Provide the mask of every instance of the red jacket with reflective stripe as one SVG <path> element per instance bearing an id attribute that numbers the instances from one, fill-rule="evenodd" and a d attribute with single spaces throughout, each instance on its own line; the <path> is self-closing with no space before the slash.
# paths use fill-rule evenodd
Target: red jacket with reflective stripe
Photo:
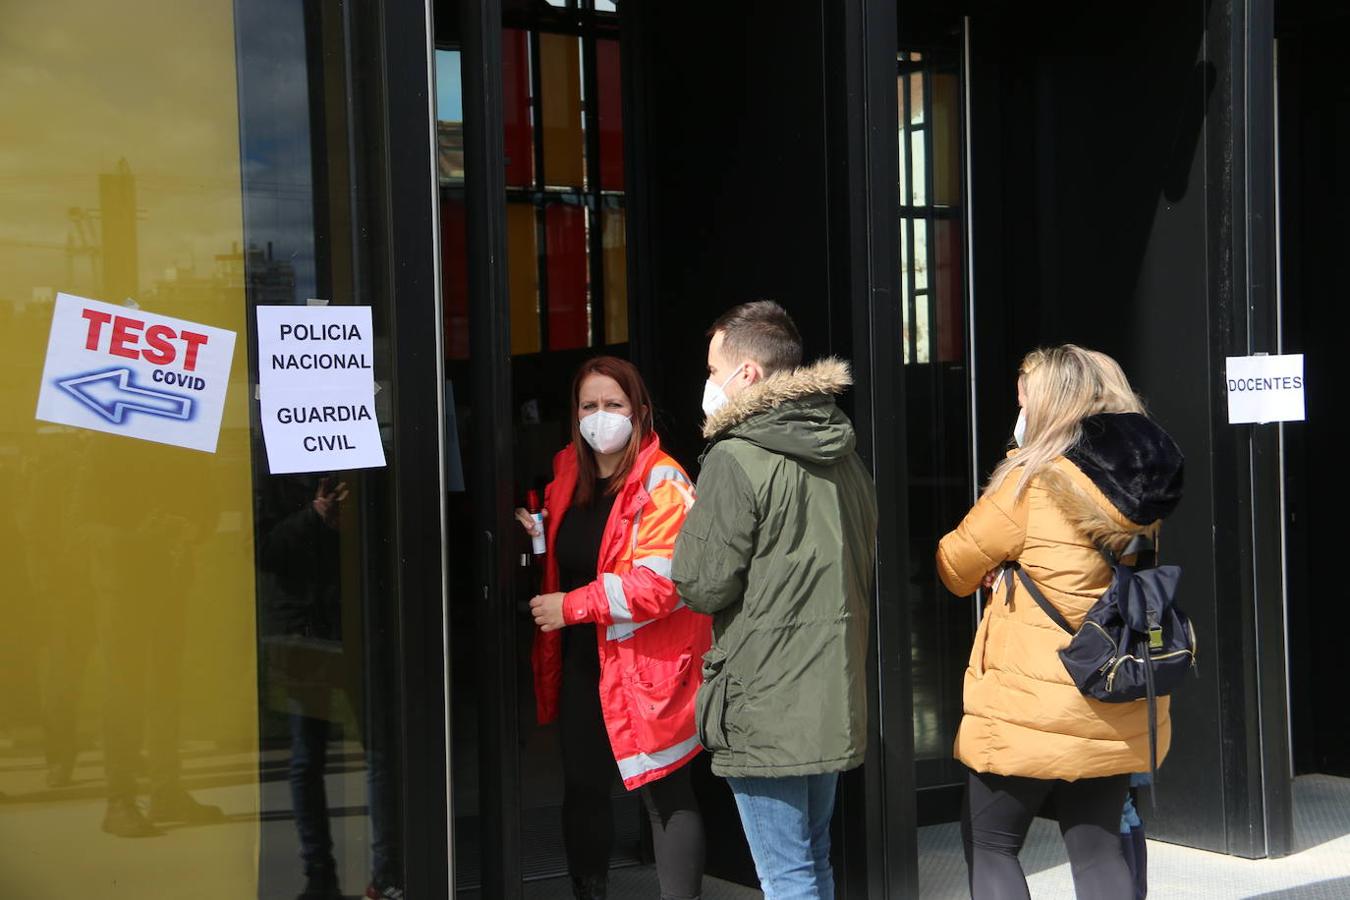
<path id="1" fill-rule="evenodd" d="M 660 778 L 692 759 L 701 750 L 694 722 L 694 700 L 701 681 L 701 658 L 711 644 L 711 619 L 684 606 L 669 575 L 674 543 L 694 498 L 694 487 L 682 467 L 660 449 L 659 440 L 653 435 L 641 451 L 612 508 L 601 543 L 595 581 L 565 595 L 563 614 L 568 627 L 596 627 L 600 659 L 600 696 L 608 736 L 625 787 L 630 790 Z M 545 494 L 547 548 L 542 591 L 557 592 L 560 578 L 554 552 L 558 529 L 572 501 L 578 476 L 576 450 L 570 445 L 554 457 L 554 479 Z M 532 657 L 538 717 L 541 725 L 556 719 L 562 676 L 562 631 L 536 633 Z"/>

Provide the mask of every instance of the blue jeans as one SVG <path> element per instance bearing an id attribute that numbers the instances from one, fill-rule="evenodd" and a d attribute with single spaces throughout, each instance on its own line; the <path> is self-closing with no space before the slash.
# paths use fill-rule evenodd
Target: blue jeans
<path id="1" fill-rule="evenodd" d="M 834 809 L 838 773 L 772 778 L 727 778 L 733 792 L 766 900 L 834 900 L 834 886 L 830 858 L 830 823 Z"/>
<path id="2" fill-rule="evenodd" d="M 290 717 L 292 744 L 288 773 L 295 821 L 306 875 L 336 870 L 325 783 L 331 726 L 327 720 L 293 711 Z M 398 854 L 396 797 L 393 791 L 392 756 L 384 744 L 389 738 L 387 734 L 372 734 L 367 737 L 367 792 L 371 825 L 372 881 L 381 887 L 402 882 L 402 864 Z"/>
<path id="3" fill-rule="evenodd" d="M 306 876 L 336 869 L 329 820 L 325 783 L 329 732 L 328 720 L 292 712 L 290 719 L 292 743 L 288 773 L 295 821 L 301 846 L 301 854 Z"/>

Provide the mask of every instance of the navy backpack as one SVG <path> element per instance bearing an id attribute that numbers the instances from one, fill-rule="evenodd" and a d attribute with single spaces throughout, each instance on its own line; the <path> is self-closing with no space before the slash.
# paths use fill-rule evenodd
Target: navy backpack
<path id="1" fill-rule="evenodd" d="M 1103 702 L 1122 703 L 1145 699 L 1148 705 L 1151 774 L 1156 774 L 1157 750 L 1156 697 L 1169 695 L 1195 665 L 1196 639 L 1192 623 L 1175 603 L 1181 567 L 1173 565 L 1157 566 L 1155 544 L 1146 535 L 1136 535 L 1120 554 L 1098 548 L 1114 572 L 1110 585 L 1088 612 L 1080 629 L 1075 631 L 1016 561 L 1009 564 L 1046 616 L 1074 637 L 1059 655 L 1074 683 L 1084 695 Z M 1127 565 L 1120 560 L 1134 555 L 1135 564 Z"/>

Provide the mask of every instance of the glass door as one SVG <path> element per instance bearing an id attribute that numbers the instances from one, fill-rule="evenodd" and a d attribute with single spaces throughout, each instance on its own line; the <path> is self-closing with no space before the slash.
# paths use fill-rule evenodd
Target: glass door
<path id="1" fill-rule="evenodd" d="M 902 355 L 905 372 L 909 473 L 910 557 L 919 566 L 910 576 L 914 733 L 917 787 L 921 790 L 959 783 L 962 770 L 952 757 L 952 746 L 962 709 L 961 686 L 970 637 L 977 621 L 973 604 L 955 599 L 942 587 L 932 563 L 936 542 L 962 519 L 977 491 L 972 470 L 969 327 L 966 267 L 966 219 L 963 141 L 963 99 L 959 19 L 954 29 L 937 29 L 900 52 L 896 63 L 899 130 Z"/>
<path id="2" fill-rule="evenodd" d="M 570 376 L 584 358 L 601 353 L 627 356 L 626 230 L 619 45 L 615 12 L 591 7 L 510 9 L 500 23 L 479 22 L 475 32 L 461 10 L 444 3 L 438 10 L 436 66 L 446 414 L 453 790 L 456 888 L 466 896 L 517 896 L 524 883 L 566 875 L 561 819 L 562 781 L 557 728 L 537 726 L 530 653 L 535 633 L 527 602 L 540 589 L 541 563 L 510 513 L 550 480 L 553 455 L 570 440 Z M 465 60 L 473 39 L 499 44 L 500 90 L 486 99 L 487 121 L 499 121 L 501 142 L 478 170 L 473 163 L 474 108 Z M 615 783 L 615 866 L 638 863 L 641 843 L 638 802 Z M 489 206 L 499 219 L 501 245 L 487 258 L 480 217 Z"/>
<path id="3" fill-rule="evenodd" d="M 427 113 L 391 102 L 425 88 L 425 63 L 408 78 L 387 50 L 425 42 L 426 19 L 381 3 L 222 1 L 187 5 L 77 2 L 0 9 L 0 119 L 11 125 L 0 195 L 0 492 L 5 584 L 0 599 L 0 831 L 6 893 L 22 897 L 287 898 L 401 890 L 427 897 L 444 888 L 444 764 L 440 685 L 439 505 L 420 505 L 437 476 L 437 443 L 422 440 L 417 427 L 438 413 L 407 365 L 434 356 L 420 340 L 434 314 L 430 290 L 404 279 L 430 262 Z M 332 456 L 307 468 L 274 466 L 259 381 L 257 310 L 269 306 L 300 322 L 320 307 L 366 315 L 359 357 L 369 380 L 343 398 L 375 424 L 363 437 L 383 465 Z M 49 340 L 70 341 L 54 324 L 62 308 L 91 325 L 50 379 L 43 376 Z M 333 419 L 299 397 L 284 415 L 316 426 L 335 451 Z M 36 419 L 39 393 L 76 375 L 84 387 Z"/>

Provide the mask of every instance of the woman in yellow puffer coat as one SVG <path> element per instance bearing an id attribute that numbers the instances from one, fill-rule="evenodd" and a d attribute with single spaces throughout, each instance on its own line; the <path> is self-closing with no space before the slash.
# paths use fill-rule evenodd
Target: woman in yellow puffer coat
<path id="1" fill-rule="evenodd" d="M 1053 794 L 1079 897 L 1107 900 L 1133 898 L 1133 883 L 1120 849 L 1118 826 L 1130 774 L 1150 768 L 1146 703 L 1107 704 L 1087 698 L 1074 686 L 1057 653 L 1070 639 L 1015 581 L 1006 564 L 1017 562 L 1075 629 L 1111 581 L 1112 572 L 1098 548 L 1120 551 L 1136 533 L 1153 535 L 1181 497 L 1184 459 L 1173 439 L 1148 417 L 1116 361 L 1102 353 L 1065 345 L 1029 354 L 1019 370 L 1018 445 L 995 470 L 981 498 L 956 529 L 943 538 L 936 553 L 940 576 L 953 595 L 968 596 L 982 585 L 991 589 L 974 643 L 964 683 L 964 715 L 955 743 L 955 756 L 970 769 L 962 825 L 973 898 L 1028 897 L 1025 878 L 1017 858 L 1031 821 L 1047 797 Z M 1167 753 L 1171 732 L 1166 698 L 1158 698 L 1159 760 Z"/>

